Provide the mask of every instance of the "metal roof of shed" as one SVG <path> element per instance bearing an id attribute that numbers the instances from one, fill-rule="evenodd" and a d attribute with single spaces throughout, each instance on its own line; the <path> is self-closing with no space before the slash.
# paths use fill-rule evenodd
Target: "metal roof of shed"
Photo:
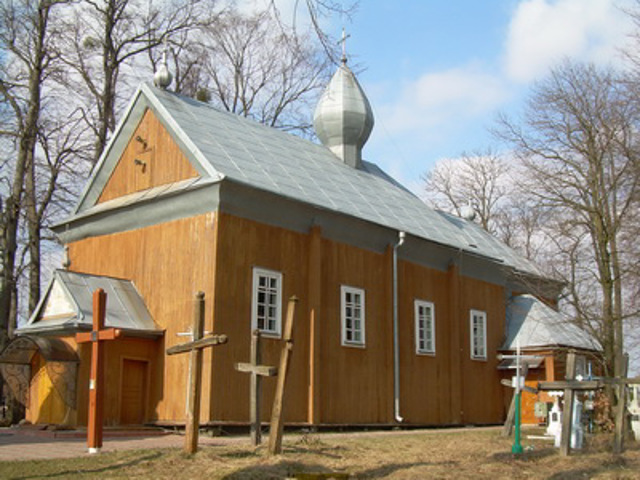
<path id="1" fill-rule="evenodd" d="M 531 295 L 519 295 L 512 298 L 507 307 L 507 337 L 500 350 L 516 350 L 518 342 L 522 349 L 542 347 L 571 347 L 598 351 L 602 349 L 597 343 L 594 338 L 574 324 L 565 316 Z"/>

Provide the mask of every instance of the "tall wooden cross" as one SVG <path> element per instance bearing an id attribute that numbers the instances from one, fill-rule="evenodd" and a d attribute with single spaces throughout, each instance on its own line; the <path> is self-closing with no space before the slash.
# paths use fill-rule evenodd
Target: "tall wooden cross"
<path id="1" fill-rule="evenodd" d="M 251 373 L 250 388 L 250 409 L 251 437 L 252 445 L 256 446 L 260 445 L 261 441 L 261 384 L 262 376 L 270 377 L 276 375 L 278 370 L 277 367 L 260 365 L 261 359 L 261 333 L 259 329 L 255 329 L 252 333 L 250 359 L 250 363 L 236 363 L 235 367 L 237 371 Z"/>
<path id="2" fill-rule="evenodd" d="M 122 332 L 118 329 L 110 328 L 104 329 L 106 306 L 106 294 L 103 289 L 96 289 L 93 295 L 93 328 L 91 332 L 77 333 L 75 338 L 77 343 L 92 343 L 92 348 L 89 393 L 89 405 L 87 435 L 88 452 L 92 454 L 99 453 L 102 446 L 103 427 L 104 393 L 104 350 L 102 342 L 119 338 Z"/>
<path id="3" fill-rule="evenodd" d="M 205 348 L 227 343 L 227 335 L 213 335 L 203 338 L 204 324 L 204 292 L 197 292 L 193 320 L 193 339 L 189 342 L 171 347 L 166 351 L 167 355 L 171 355 L 190 352 L 190 359 L 188 397 L 185 443 L 184 448 L 185 452 L 191 454 L 197 451 L 199 427 L 201 389 L 202 355 L 202 350 Z"/>
<path id="4" fill-rule="evenodd" d="M 298 301 L 297 296 L 292 296 L 289 300 L 283 338 L 284 343 L 281 355 L 280 364 L 278 370 L 277 384 L 272 411 L 270 428 L 268 449 L 270 454 L 273 455 L 281 453 L 283 428 L 283 417 L 282 413 L 283 409 L 284 390 L 286 385 L 287 376 L 290 365 L 290 357 L 292 353 L 293 347 L 292 331 L 295 312 L 295 307 Z"/>

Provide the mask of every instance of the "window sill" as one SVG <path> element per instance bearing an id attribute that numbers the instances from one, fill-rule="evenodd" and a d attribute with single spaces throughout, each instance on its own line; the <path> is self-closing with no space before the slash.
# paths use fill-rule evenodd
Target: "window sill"
<path id="1" fill-rule="evenodd" d="M 436 357 L 436 352 L 426 352 L 416 351 L 416 355 L 418 356 L 425 357 Z"/>

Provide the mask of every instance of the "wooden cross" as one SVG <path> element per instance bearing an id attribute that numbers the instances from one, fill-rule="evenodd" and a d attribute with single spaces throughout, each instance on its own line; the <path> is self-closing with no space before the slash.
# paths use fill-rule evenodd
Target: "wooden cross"
<path id="1" fill-rule="evenodd" d="M 277 384 L 272 411 L 270 429 L 268 450 L 271 455 L 280 454 L 282 447 L 283 421 L 282 413 L 283 409 L 284 388 L 285 389 L 288 371 L 290 366 L 290 357 L 292 353 L 293 346 L 292 333 L 295 311 L 295 307 L 298 300 L 297 296 L 292 296 L 289 300 L 283 337 L 284 343 L 281 355 L 280 364 L 278 371 Z"/>
<path id="2" fill-rule="evenodd" d="M 102 446 L 103 428 L 104 393 L 104 350 L 102 342 L 119 338 L 122 334 L 119 329 L 110 328 L 104 329 L 106 306 L 106 294 L 103 289 L 96 289 L 93 295 L 93 328 L 91 332 L 77 333 L 75 337 L 77 343 L 92 343 L 92 348 L 89 393 L 89 406 L 87 432 L 87 440 L 88 450 L 90 454 L 99 453 Z"/>
<path id="3" fill-rule="evenodd" d="M 539 390 L 564 390 L 563 403 L 563 411 L 561 431 L 560 449 L 561 455 L 565 456 L 569 455 L 571 447 L 570 442 L 574 400 L 576 391 L 583 390 L 593 390 L 595 385 L 588 385 L 596 382 L 583 382 L 576 380 L 576 356 L 575 352 L 571 351 L 567 354 L 565 381 L 543 382 L 539 382 Z"/>
<path id="4" fill-rule="evenodd" d="M 539 382 L 538 389 L 543 391 L 556 390 L 564 390 L 564 399 L 563 418 L 561 436 L 561 454 L 567 456 L 570 452 L 571 424 L 575 392 L 591 391 L 603 388 L 607 385 L 615 385 L 618 401 L 616 408 L 615 431 L 613 449 L 614 453 L 622 453 L 624 445 L 626 405 L 626 385 L 640 381 L 640 377 L 630 378 L 625 378 L 628 366 L 628 358 L 623 367 L 622 378 L 597 378 L 593 380 L 582 381 L 575 378 L 575 370 L 576 356 L 575 352 L 571 351 L 567 354 L 566 381 L 557 381 Z"/>
<path id="5" fill-rule="evenodd" d="M 193 320 L 193 340 L 184 344 L 180 344 L 167 349 L 167 355 L 171 355 L 190 352 L 190 361 L 188 395 L 188 403 L 184 451 L 192 455 L 197 451 L 199 427 L 202 365 L 202 350 L 205 348 L 227 343 L 227 335 L 213 335 L 203 338 L 204 324 L 204 292 L 197 292 Z"/>
<path id="6" fill-rule="evenodd" d="M 236 363 L 235 368 L 241 372 L 246 372 L 251 374 L 250 387 L 250 407 L 251 437 L 252 445 L 257 446 L 261 444 L 261 384 L 262 376 L 270 377 L 276 375 L 278 370 L 277 367 L 260 365 L 261 359 L 261 354 L 260 343 L 261 331 L 257 329 L 252 332 L 250 363 Z"/>

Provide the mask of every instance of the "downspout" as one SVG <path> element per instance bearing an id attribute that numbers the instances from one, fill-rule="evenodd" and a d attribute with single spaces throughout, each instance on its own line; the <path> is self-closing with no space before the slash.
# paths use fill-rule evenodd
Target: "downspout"
<path id="1" fill-rule="evenodd" d="M 397 259 L 397 249 L 402 246 L 405 240 L 405 232 L 401 230 L 398 234 L 398 241 L 393 247 L 392 267 L 393 301 L 393 348 L 394 370 L 394 418 L 396 422 L 400 423 L 404 420 L 400 415 L 400 386 L 399 377 L 400 373 L 399 368 L 399 352 L 398 329 L 398 282 Z"/>

